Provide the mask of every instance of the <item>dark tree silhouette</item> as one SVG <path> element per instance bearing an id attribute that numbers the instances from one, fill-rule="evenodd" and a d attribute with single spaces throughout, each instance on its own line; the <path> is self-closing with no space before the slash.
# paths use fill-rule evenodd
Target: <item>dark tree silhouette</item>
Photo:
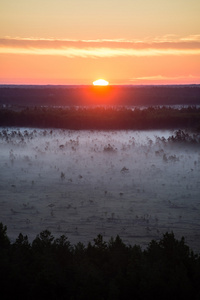
<path id="1" fill-rule="evenodd" d="M 28 237 L 20 234 L 14 243 L 10 243 L 6 233 L 6 227 L 0 222 L 0 239 L 1 243 L 0 252 L 0 265 L 1 299 L 90 299 L 138 299 L 142 300 L 146 298 L 179 300 L 188 299 L 199 299 L 200 291 L 200 256 L 194 253 L 185 243 L 184 237 L 177 241 L 173 232 L 164 234 L 162 238 L 158 241 L 152 240 L 146 249 L 142 250 L 139 245 L 128 245 L 124 244 L 120 237 L 112 238 L 107 242 L 103 240 L 103 236 L 99 234 L 95 239 L 86 246 L 82 243 L 72 246 L 65 235 L 58 238 L 54 238 L 50 231 L 46 230 L 37 235 L 33 242 L 29 244 Z"/>

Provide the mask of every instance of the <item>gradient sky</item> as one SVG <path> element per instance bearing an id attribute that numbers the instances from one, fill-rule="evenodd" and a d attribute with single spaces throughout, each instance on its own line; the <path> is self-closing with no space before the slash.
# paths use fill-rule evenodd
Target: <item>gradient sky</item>
<path id="1" fill-rule="evenodd" d="M 103 0 L 99 1 L 89 0 L 14 0 L 0 0 L 0 84 L 90 84 L 98 78 L 104 78 L 112 84 L 175 84 L 200 83 L 200 0 L 194 0 L 116 0 Z"/>

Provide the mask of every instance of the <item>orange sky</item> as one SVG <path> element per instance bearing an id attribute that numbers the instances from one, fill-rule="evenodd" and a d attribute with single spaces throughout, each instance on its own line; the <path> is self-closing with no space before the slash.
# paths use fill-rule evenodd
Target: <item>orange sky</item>
<path id="1" fill-rule="evenodd" d="M 108 1 L 102 0 L 99 4 L 91 0 L 77 0 L 71 1 L 59 0 L 55 1 L 51 0 L 17 0 L 1 0 L 0 21 L 0 84 L 90 84 L 98 78 L 104 78 L 112 84 L 179 84 L 200 83 L 200 0 L 183 1 L 185 0 L 144 0 L 138 1 L 128 0 L 120 1 L 112 0 Z"/>

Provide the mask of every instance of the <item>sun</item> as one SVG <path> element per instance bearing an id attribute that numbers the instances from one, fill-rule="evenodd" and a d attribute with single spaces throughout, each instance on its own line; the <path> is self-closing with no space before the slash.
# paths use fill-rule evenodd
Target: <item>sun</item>
<path id="1" fill-rule="evenodd" d="M 95 86 L 108 86 L 109 84 L 109 82 L 103 79 L 99 79 L 93 82 L 94 87 Z"/>

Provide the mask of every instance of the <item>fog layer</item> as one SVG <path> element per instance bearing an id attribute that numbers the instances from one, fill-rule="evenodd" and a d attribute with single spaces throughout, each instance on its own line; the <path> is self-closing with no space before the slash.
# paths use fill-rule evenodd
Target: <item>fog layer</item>
<path id="1" fill-rule="evenodd" d="M 87 243 L 100 233 L 106 238 L 119 234 L 124 242 L 146 246 L 150 240 L 159 238 L 167 231 L 174 231 L 177 238 L 185 235 L 187 243 L 195 250 L 200 250 L 200 151 L 199 144 L 193 144 L 181 142 L 171 142 L 166 139 L 174 133 L 166 131 L 82 131 L 26 129 L 0 129 L 0 219 L 8 228 L 8 236 L 14 240 L 20 232 L 27 235 L 31 241 L 41 230 L 48 229 L 56 236 L 63 234 L 67 235 L 72 243 L 82 242 Z"/>

